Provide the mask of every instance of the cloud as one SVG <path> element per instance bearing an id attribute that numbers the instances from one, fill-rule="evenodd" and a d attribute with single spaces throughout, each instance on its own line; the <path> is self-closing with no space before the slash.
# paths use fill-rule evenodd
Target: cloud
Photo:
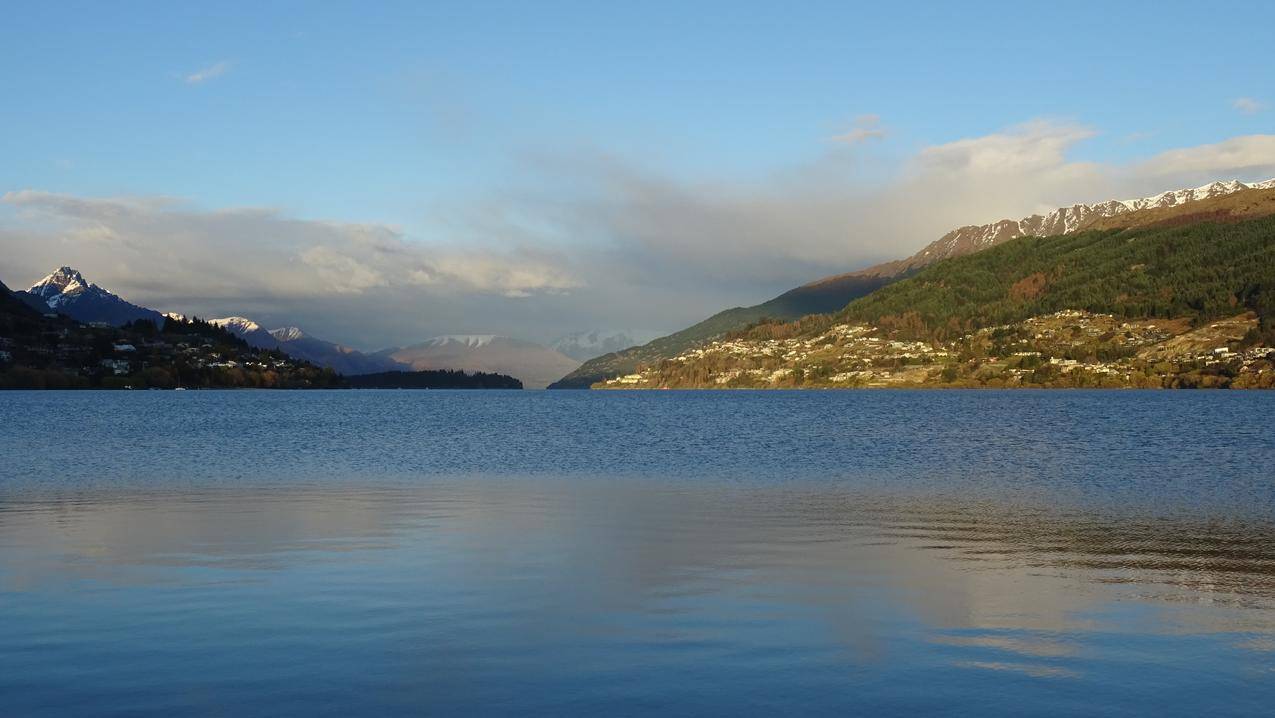
<path id="1" fill-rule="evenodd" d="M 200 84 L 207 81 L 224 75 L 231 67 L 231 62 L 223 60 L 183 76 L 182 79 L 187 84 Z"/>
<path id="2" fill-rule="evenodd" d="M 613 278 L 612 284 L 680 294 L 688 286 L 721 298 L 717 305 L 700 308 L 695 319 L 724 307 L 761 301 L 797 284 L 883 260 L 907 256 L 954 227 L 1025 216 L 1068 204 L 1147 195 L 1221 178 L 1264 179 L 1275 174 L 1275 136 L 1263 135 L 1235 138 L 1211 145 L 1172 150 L 1131 162 L 1107 163 L 1074 159 L 1075 149 L 1098 134 L 1096 129 L 1076 122 L 1036 120 L 982 135 L 925 146 L 896 166 L 871 165 L 855 154 L 831 148 L 818 158 L 754 181 L 686 180 L 642 162 L 599 151 L 581 151 L 531 157 L 523 168 L 522 187 L 482 206 L 479 234 L 521 235 L 533 246 L 569 237 L 589 239 L 575 254 L 595 273 Z"/>
<path id="3" fill-rule="evenodd" d="M 1066 165 L 1066 152 L 1079 141 L 1093 137 L 1096 133 L 1088 127 L 1044 120 L 1038 120 L 985 136 L 959 140 L 921 150 L 915 162 L 922 172 L 947 175 L 951 174 L 976 176 L 1013 174 L 1047 171 Z"/>
<path id="4" fill-rule="evenodd" d="M 525 297 L 540 292 L 561 292 L 580 285 L 559 257 L 516 250 L 501 251 L 416 243 L 384 224 L 339 223 L 290 218 L 274 210 L 260 208 L 200 210 L 172 198 L 89 198 L 27 190 L 5 194 L 0 200 L 16 209 L 28 228 L 22 237 L 8 236 L 5 247 L 35 271 L 44 265 L 73 263 L 96 269 L 97 277 L 128 289 L 140 300 L 163 300 L 192 295 L 211 300 L 244 296 L 285 300 L 355 295 L 378 289 L 422 288 L 444 293 L 473 293 Z"/>
<path id="5" fill-rule="evenodd" d="M 1254 115 L 1266 109 L 1266 104 L 1253 98 L 1247 97 L 1241 97 L 1235 99 L 1232 103 L 1232 107 L 1243 114 L 1248 115 Z"/>
<path id="6" fill-rule="evenodd" d="M 1083 161 L 1072 155 L 1098 131 L 1080 123 L 1036 119 L 986 134 L 931 144 L 896 162 L 826 145 L 819 156 L 760 177 L 737 180 L 680 177 L 646 161 L 580 148 L 521 156 L 503 185 L 473 201 L 437 208 L 411 238 L 391 225 L 298 219 L 269 208 L 200 209 L 172 197 L 91 198 L 26 190 L 2 196 L 14 221 L 0 224 L 4 282 L 20 286 L 63 264 L 74 264 L 94 280 L 138 302 L 187 313 L 245 314 L 265 323 L 298 324 L 321 336 L 367 348 L 407 343 L 440 333 L 504 333 L 542 341 L 586 328 L 672 331 L 727 307 L 754 304 L 810 280 L 909 255 L 954 227 L 1019 217 L 1078 202 L 1142 196 L 1223 178 L 1265 179 L 1275 175 L 1275 135 L 1252 135 L 1168 151 L 1122 163 Z"/>
<path id="7" fill-rule="evenodd" d="M 853 145 L 874 139 L 884 139 L 887 135 L 887 131 L 880 126 L 880 119 L 878 115 L 872 114 L 864 114 L 855 119 L 853 128 L 846 132 L 832 137 L 832 141 L 849 145 Z"/>
<path id="8" fill-rule="evenodd" d="M 1275 135 L 1252 135 L 1232 138 L 1218 143 L 1168 151 L 1135 165 L 1132 169 L 1135 174 L 1156 178 L 1170 178 L 1181 177 L 1199 179 L 1229 178 L 1228 174 L 1275 171 Z"/>

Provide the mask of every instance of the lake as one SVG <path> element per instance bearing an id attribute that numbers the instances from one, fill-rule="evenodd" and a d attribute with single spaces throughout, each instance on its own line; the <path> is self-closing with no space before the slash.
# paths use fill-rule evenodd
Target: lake
<path id="1" fill-rule="evenodd" d="M 0 392 L 0 716 L 606 715 L 1268 715 L 1275 697 L 1275 393 L 1011 391 L 931 392 L 188 392 Z"/>

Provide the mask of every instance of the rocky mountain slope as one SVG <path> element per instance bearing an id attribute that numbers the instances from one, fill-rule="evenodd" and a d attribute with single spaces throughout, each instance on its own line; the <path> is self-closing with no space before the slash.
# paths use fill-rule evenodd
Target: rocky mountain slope
<path id="1" fill-rule="evenodd" d="M 26 303 L 38 309 L 41 304 L 48 307 L 48 311 L 59 313 L 84 323 L 101 323 L 119 326 L 141 319 L 162 325 L 165 318 L 160 313 L 128 302 L 105 289 L 86 280 L 81 273 L 70 267 L 65 266 L 58 269 L 35 284 L 24 293 Z"/>
<path id="2" fill-rule="evenodd" d="M 1145 210 L 1178 208 L 1192 203 L 1219 198 L 1245 190 L 1275 188 L 1275 178 L 1262 182 L 1250 184 L 1234 180 L 1215 182 L 1196 188 L 1167 191 L 1150 197 L 1124 200 L 1110 200 L 1093 204 L 1077 204 L 1056 209 L 1045 214 L 1035 214 L 1016 220 L 1004 219 L 994 223 L 961 227 L 951 231 L 908 258 L 871 267 L 855 274 L 881 276 L 898 276 L 948 258 L 974 253 L 1012 239 L 1026 236 L 1049 237 L 1086 229 L 1105 219 Z"/>
<path id="3" fill-rule="evenodd" d="M 708 340 L 766 318 L 783 320 L 836 311 L 850 302 L 939 261 L 980 251 L 1023 236 L 1048 237 L 1084 229 L 1111 218 L 1149 210 L 1169 211 L 1248 190 L 1275 188 L 1275 178 L 1264 182 L 1249 184 L 1237 181 L 1218 181 L 1197 188 L 1168 191 L 1154 196 L 1127 200 L 1111 200 L 1094 204 L 1078 204 L 1014 220 L 1007 219 L 987 224 L 967 226 L 952 230 L 908 258 L 822 279 L 792 290 L 761 305 L 727 310 L 689 328 L 638 347 L 602 356 L 586 362 L 580 368 L 553 384 L 549 388 L 585 388 L 602 380 L 633 372 L 638 366 L 667 359 Z"/>
<path id="4" fill-rule="evenodd" d="M 992 386 L 1275 387 L 1275 189 L 1248 189 L 1191 202 L 1117 213 L 1088 224 L 1116 225 L 1051 237 L 1008 240 L 984 251 L 939 261 L 832 314 L 763 324 L 600 384 L 604 388 L 721 387 Z"/>

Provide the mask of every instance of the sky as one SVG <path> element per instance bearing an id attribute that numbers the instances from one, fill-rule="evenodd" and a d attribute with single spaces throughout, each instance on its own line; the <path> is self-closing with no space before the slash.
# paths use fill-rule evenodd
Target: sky
<path id="1" fill-rule="evenodd" d="M 1275 4 L 1267 2 L 985 3 L 418 3 L 26 3 L 10 3 L 0 26 L 0 281 L 23 288 L 63 264 L 138 304 L 203 316 L 246 315 L 267 326 L 299 325 L 315 335 L 367 349 L 409 344 L 445 333 L 500 333 L 541 342 L 584 329 L 672 332 L 729 306 L 755 304 L 808 281 L 910 254 L 948 230 L 1084 201 L 1140 196 L 1219 179 L 1275 178 L 1275 77 L 1269 56 Z"/>

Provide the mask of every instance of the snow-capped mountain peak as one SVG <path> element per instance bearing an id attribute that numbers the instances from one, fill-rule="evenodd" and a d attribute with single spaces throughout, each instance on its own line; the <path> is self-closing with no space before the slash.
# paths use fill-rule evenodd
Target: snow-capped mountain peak
<path id="1" fill-rule="evenodd" d="M 79 294 L 94 289 L 105 292 L 87 281 L 80 272 L 68 266 L 63 266 L 33 285 L 28 291 L 46 301 L 50 307 L 56 308 L 66 297 Z"/>
<path id="2" fill-rule="evenodd" d="M 307 336 L 299 327 L 290 326 L 269 330 L 270 335 L 280 342 L 296 341 Z"/>
<path id="3" fill-rule="evenodd" d="M 240 336 L 246 334 L 260 331 L 261 327 L 255 322 L 247 318 L 238 316 L 207 320 L 210 324 L 220 327 Z"/>
<path id="4" fill-rule="evenodd" d="M 80 272 L 69 266 L 62 266 L 33 285 L 24 295 L 44 303 L 51 310 L 85 323 L 107 323 L 119 326 L 141 319 L 160 324 L 165 320 L 160 313 L 128 302 L 100 286 L 89 282 Z"/>

